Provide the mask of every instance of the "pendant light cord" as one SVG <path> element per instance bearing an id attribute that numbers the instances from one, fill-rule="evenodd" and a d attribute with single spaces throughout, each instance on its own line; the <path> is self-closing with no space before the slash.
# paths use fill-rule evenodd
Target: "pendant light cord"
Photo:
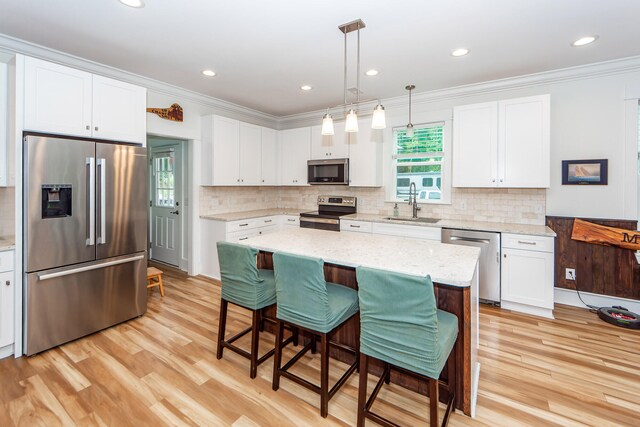
<path id="1" fill-rule="evenodd" d="M 344 36 L 344 87 L 343 91 L 344 97 L 344 105 L 346 106 L 347 102 L 347 34 L 345 31 Z M 343 109 L 346 108 L 346 107 L 343 107 Z"/>
<path id="2" fill-rule="evenodd" d="M 358 24 L 357 37 L 357 85 L 356 89 L 357 93 L 357 102 L 356 106 L 359 107 L 360 97 L 359 82 L 360 84 L 360 24 Z"/>

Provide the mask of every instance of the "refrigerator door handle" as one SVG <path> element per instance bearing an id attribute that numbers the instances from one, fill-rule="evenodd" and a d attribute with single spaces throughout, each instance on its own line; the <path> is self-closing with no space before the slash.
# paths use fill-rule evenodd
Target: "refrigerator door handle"
<path id="1" fill-rule="evenodd" d="M 88 206 L 87 213 L 88 217 L 87 226 L 88 224 L 86 246 L 93 246 L 95 243 L 95 159 L 92 157 L 87 157 L 86 162 L 88 178 L 88 196 L 87 200 Z"/>
<path id="2" fill-rule="evenodd" d="M 98 244 L 106 244 L 106 175 L 106 158 L 98 158 L 97 161 L 97 166 L 99 169 L 99 177 L 100 181 L 99 190 L 100 191 L 99 198 L 99 231 L 97 241 Z"/>
<path id="3" fill-rule="evenodd" d="M 121 259 L 102 263 L 88 266 L 75 268 L 63 271 L 55 272 L 56 273 L 42 274 L 38 273 L 38 279 L 42 281 L 59 277 L 71 275 L 76 274 L 82 272 L 100 269 L 107 267 L 136 261 L 144 259 L 146 257 L 143 255 L 139 255 L 128 258 Z"/>

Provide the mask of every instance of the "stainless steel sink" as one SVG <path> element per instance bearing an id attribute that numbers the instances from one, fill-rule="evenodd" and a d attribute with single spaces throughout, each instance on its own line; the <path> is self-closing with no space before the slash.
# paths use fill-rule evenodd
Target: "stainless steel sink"
<path id="1" fill-rule="evenodd" d="M 434 224 L 440 221 L 440 219 L 435 218 L 417 217 L 419 218 L 403 217 L 387 217 L 383 219 L 390 220 L 399 221 L 412 222 L 425 223 Z"/>

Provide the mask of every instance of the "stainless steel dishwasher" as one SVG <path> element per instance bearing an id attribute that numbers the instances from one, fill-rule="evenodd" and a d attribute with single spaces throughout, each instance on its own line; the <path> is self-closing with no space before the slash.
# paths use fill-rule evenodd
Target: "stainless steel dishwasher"
<path id="1" fill-rule="evenodd" d="M 501 272 L 500 265 L 500 233 L 442 228 L 442 243 L 454 244 L 468 246 L 472 246 L 481 248 L 481 253 L 479 261 L 479 294 L 480 302 L 489 303 L 495 305 L 500 305 L 501 285 L 500 276 Z"/>

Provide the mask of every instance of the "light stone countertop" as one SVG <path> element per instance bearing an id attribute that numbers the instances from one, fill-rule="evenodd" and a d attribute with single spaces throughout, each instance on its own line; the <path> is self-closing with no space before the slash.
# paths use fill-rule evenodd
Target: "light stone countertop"
<path id="1" fill-rule="evenodd" d="M 299 255 L 321 258 L 326 262 L 351 267 L 363 266 L 421 276 L 429 274 L 434 282 L 448 285 L 464 287 L 471 286 L 480 254 L 480 248 L 445 244 L 433 241 L 364 233 L 339 233 L 332 231 L 298 228 L 293 228 L 250 238 L 239 243 L 269 252 L 286 252 Z"/>
<path id="2" fill-rule="evenodd" d="M 436 223 L 427 223 L 413 222 L 409 217 L 399 217 L 408 219 L 406 221 L 400 220 L 393 220 L 385 219 L 390 215 L 370 214 L 358 213 L 341 217 L 341 219 L 359 221 L 386 223 L 395 223 L 405 225 L 412 225 L 430 227 L 439 227 L 483 231 L 487 231 L 540 236 L 555 237 L 556 233 L 546 225 L 537 225 L 491 222 L 477 221 L 451 220 L 443 219 Z"/>
<path id="3" fill-rule="evenodd" d="M 230 221 L 243 220 L 268 216 L 275 215 L 293 215 L 297 216 L 302 212 L 310 211 L 307 209 L 285 208 L 273 208 L 271 209 L 266 209 L 247 211 L 223 213 L 219 213 L 211 215 L 201 215 L 200 218 L 222 221 Z"/>
<path id="4" fill-rule="evenodd" d="M 1 236 L 0 239 L 0 251 L 9 250 L 15 249 L 15 240 L 13 236 Z"/>

